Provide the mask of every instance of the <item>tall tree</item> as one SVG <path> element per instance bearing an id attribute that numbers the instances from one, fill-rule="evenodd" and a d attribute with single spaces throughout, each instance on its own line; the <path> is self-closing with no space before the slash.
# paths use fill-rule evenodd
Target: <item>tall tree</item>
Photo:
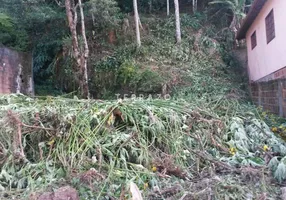
<path id="1" fill-rule="evenodd" d="M 139 16 L 138 11 L 137 0 L 133 0 L 134 12 L 134 16 L 136 31 L 136 36 L 137 46 L 140 47 L 141 45 L 140 33 L 139 24 Z"/>
<path id="2" fill-rule="evenodd" d="M 149 3 L 149 13 L 152 13 L 153 8 L 153 4 L 152 0 L 149 0 L 148 5 Z"/>
<path id="3" fill-rule="evenodd" d="M 180 44 L 181 42 L 181 34 L 180 21 L 180 17 L 179 4 L 178 0 L 174 0 L 175 9 L 175 13 L 176 27 L 176 38 L 177 44 Z"/>
<path id="4" fill-rule="evenodd" d="M 193 12 L 194 14 L 197 10 L 197 0 L 192 0 L 192 4 Z"/>
<path id="5" fill-rule="evenodd" d="M 85 25 L 84 18 L 82 2 L 83 1 L 79 0 L 77 4 L 75 4 L 74 0 L 65 0 L 65 5 L 66 13 L 70 30 L 72 37 L 73 56 L 76 61 L 77 69 L 76 73 L 79 85 L 82 98 L 89 98 L 88 76 L 87 67 L 87 62 L 89 54 L 89 50 L 86 37 Z M 83 41 L 83 48 L 81 48 L 79 43 L 77 29 L 77 25 L 78 19 L 77 10 L 78 6 L 80 11 L 81 25 L 81 30 Z"/>
<path id="6" fill-rule="evenodd" d="M 170 4 L 169 0 L 167 0 L 167 16 L 171 15 L 170 14 Z"/>

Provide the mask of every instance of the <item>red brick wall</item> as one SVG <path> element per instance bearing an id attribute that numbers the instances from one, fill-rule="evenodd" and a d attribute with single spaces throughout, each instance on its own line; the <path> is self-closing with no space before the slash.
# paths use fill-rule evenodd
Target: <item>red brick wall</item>
<path id="1" fill-rule="evenodd" d="M 265 82 L 273 80 L 281 79 L 285 79 L 286 77 L 286 67 L 284 67 L 280 69 L 262 78 L 257 81 L 258 82 Z"/>
<path id="2" fill-rule="evenodd" d="M 281 82 L 281 91 L 282 89 L 281 93 L 283 94 L 281 94 L 282 98 L 282 108 L 283 116 L 286 117 L 286 79 L 283 79 Z"/>
<path id="3" fill-rule="evenodd" d="M 274 80 L 266 82 L 258 82 L 252 83 L 250 84 L 252 100 L 256 105 L 261 106 L 266 110 L 267 110 L 273 113 L 281 116 L 286 117 L 286 79 L 280 79 L 278 80 Z"/>

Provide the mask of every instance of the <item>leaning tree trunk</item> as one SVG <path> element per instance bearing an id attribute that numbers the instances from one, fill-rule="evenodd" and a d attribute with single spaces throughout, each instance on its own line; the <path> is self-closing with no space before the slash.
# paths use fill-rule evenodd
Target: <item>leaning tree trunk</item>
<path id="1" fill-rule="evenodd" d="M 133 0 L 134 12 L 134 16 L 136 31 L 136 36 L 137 46 L 140 47 L 141 45 L 140 33 L 139 24 L 139 17 L 137 4 L 137 0 Z"/>
<path id="2" fill-rule="evenodd" d="M 237 39 L 236 40 L 237 32 L 238 28 L 239 30 L 239 24 L 236 16 L 234 15 L 231 23 L 229 27 L 230 29 L 233 33 L 234 44 L 234 48 L 237 46 L 239 46 L 239 43 Z"/>
<path id="3" fill-rule="evenodd" d="M 74 73 L 78 76 L 76 78 L 79 85 L 82 98 L 88 98 L 89 96 L 88 80 L 87 67 L 87 61 L 89 53 L 89 51 L 86 37 L 84 19 L 83 9 L 81 0 L 78 0 L 78 5 L 80 9 L 81 23 L 81 30 L 84 44 L 84 48 L 83 52 L 81 51 L 80 46 L 78 40 L 78 36 L 76 27 L 78 18 L 77 13 L 77 9 L 76 11 L 77 6 L 74 5 L 74 1 L 72 0 L 65 0 L 65 4 L 66 12 L 67 17 L 70 30 L 72 36 L 72 40 L 73 56 L 76 61 L 77 66 L 76 73 Z"/>
<path id="4" fill-rule="evenodd" d="M 179 5 L 179 4 L 178 0 L 174 0 L 175 10 L 176 27 L 176 38 L 177 44 L 180 44 L 181 42 L 181 35 L 180 20 Z"/>
<path id="5" fill-rule="evenodd" d="M 170 14 L 170 4 L 169 0 L 167 0 L 167 16 L 171 15 Z"/>

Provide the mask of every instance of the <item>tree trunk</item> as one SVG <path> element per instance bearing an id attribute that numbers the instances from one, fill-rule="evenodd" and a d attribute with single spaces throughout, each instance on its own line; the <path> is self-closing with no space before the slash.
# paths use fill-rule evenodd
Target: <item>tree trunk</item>
<path id="1" fill-rule="evenodd" d="M 116 34 L 114 30 L 110 30 L 108 33 L 108 40 L 109 44 L 114 44 L 116 41 Z"/>
<path id="2" fill-rule="evenodd" d="M 65 3 L 66 13 L 72 38 L 73 55 L 77 62 L 78 64 L 79 52 L 79 48 L 77 34 L 76 26 L 77 20 L 77 14 L 75 11 L 73 14 L 74 9 L 72 9 L 71 2 L 70 0 L 65 0 Z"/>
<path id="3" fill-rule="evenodd" d="M 169 0 L 167 0 L 167 16 L 171 15 L 170 14 L 170 4 Z"/>
<path id="4" fill-rule="evenodd" d="M 141 45 L 140 33 L 139 26 L 139 17 L 137 5 L 137 0 L 133 0 L 134 12 L 134 17 L 136 29 L 136 36 L 137 46 L 140 47 Z"/>
<path id="5" fill-rule="evenodd" d="M 149 0 L 149 13 L 151 14 L 153 9 L 152 8 L 152 3 L 153 5 L 152 0 Z"/>
<path id="6" fill-rule="evenodd" d="M 84 45 L 84 51 L 81 56 L 81 76 L 83 77 L 81 87 L 82 87 L 81 90 L 82 96 L 85 98 L 89 98 L 89 94 L 88 79 L 87 63 L 89 55 L 89 50 L 86 36 L 85 25 L 83 9 L 82 2 L 81 0 L 78 0 L 79 8 L 80 8 L 81 22 L 81 28 Z"/>
<path id="7" fill-rule="evenodd" d="M 72 0 L 65 0 L 65 4 L 66 12 L 67 17 L 70 30 L 72 36 L 72 40 L 73 56 L 76 61 L 77 67 L 78 68 L 76 73 L 78 81 L 77 81 L 80 87 L 80 90 L 82 98 L 88 98 L 89 96 L 88 80 L 87 67 L 87 61 L 89 53 L 85 30 L 84 17 L 83 11 L 82 4 L 81 0 L 78 1 L 78 6 L 80 7 L 81 23 L 81 30 L 83 38 L 84 46 L 84 50 L 85 51 L 81 52 L 78 40 L 78 36 L 76 27 L 78 18 L 77 15 L 77 5 L 74 5 L 74 1 Z"/>
<path id="8" fill-rule="evenodd" d="M 197 0 L 192 0 L 193 12 L 194 14 L 197 10 Z"/>
<path id="9" fill-rule="evenodd" d="M 180 17 L 179 8 L 179 4 L 178 0 L 174 0 L 175 10 L 176 27 L 176 38 L 177 44 L 180 44 L 181 42 L 181 36 L 180 21 Z"/>

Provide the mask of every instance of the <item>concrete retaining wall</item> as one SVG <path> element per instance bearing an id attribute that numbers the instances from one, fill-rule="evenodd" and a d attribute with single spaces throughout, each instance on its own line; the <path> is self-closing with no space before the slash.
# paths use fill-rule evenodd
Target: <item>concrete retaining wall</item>
<path id="1" fill-rule="evenodd" d="M 28 53 L 24 53 L 15 51 L 11 49 L 3 47 L 0 47 L 0 94 L 20 93 L 28 95 L 34 95 L 33 73 L 32 68 L 32 55 Z"/>

